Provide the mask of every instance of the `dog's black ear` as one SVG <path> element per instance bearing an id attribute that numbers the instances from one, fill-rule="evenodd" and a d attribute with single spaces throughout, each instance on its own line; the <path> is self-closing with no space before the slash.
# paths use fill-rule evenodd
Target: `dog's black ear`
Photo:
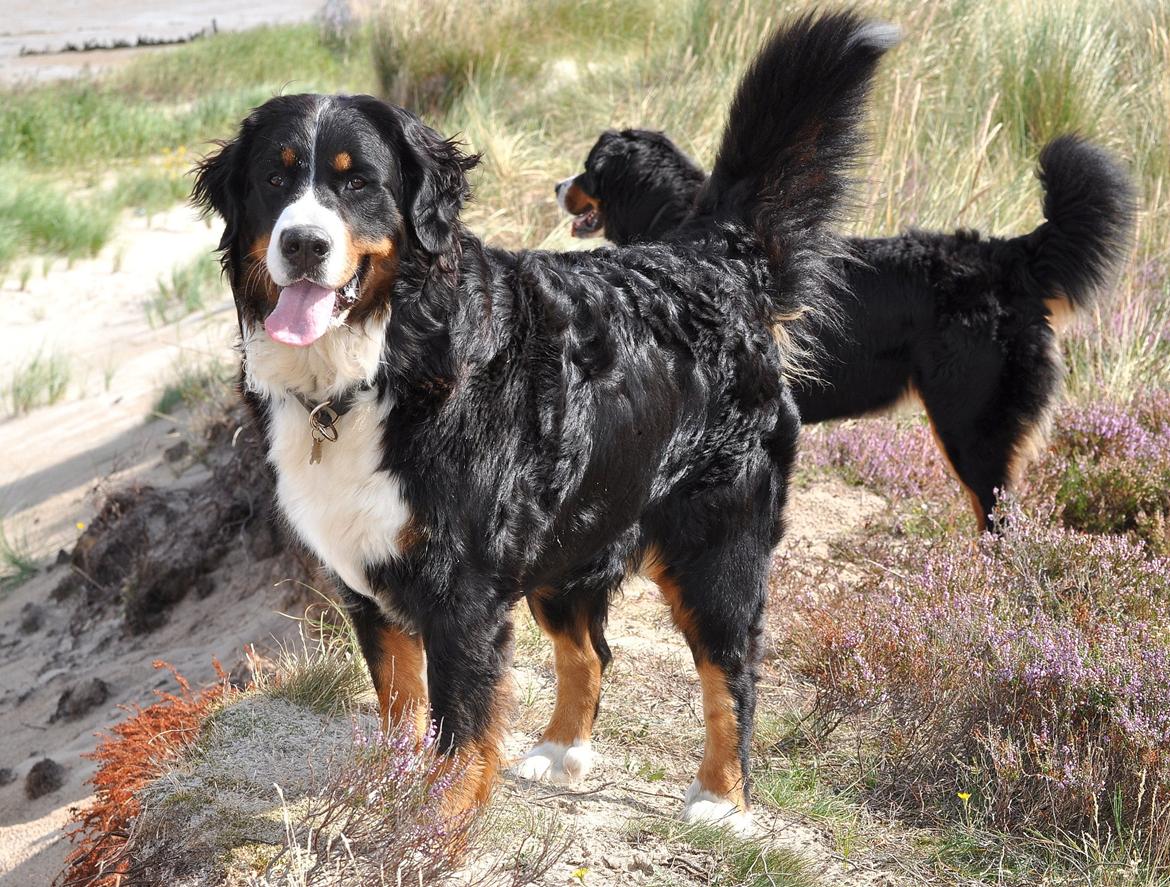
<path id="1" fill-rule="evenodd" d="M 403 185 L 408 206 L 407 220 L 418 242 L 425 251 L 435 255 L 443 253 L 451 246 L 461 208 L 471 191 L 467 173 L 479 163 L 479 155 L 465 154 L 454 140 L 445 138 L 421 122 L 413 113 L 372 98 L 362 100 L 362 110 L 373 121 L 389 144 L 397 148 L 402 163 Z"/>
<path id="2" fill-rule="evenodd" d="M 246 186 L 245 165 L 250 137 L 246 124 L 238 138 L 228 142 L 219 142 L 220 150 L 204 158 L 195 169 L 195 180 L 190 201 L 205 214 L 214 212 L 224 220 L 224 229 L 218 248 L 226 254 L 237 236 L 243 219 Z"/>

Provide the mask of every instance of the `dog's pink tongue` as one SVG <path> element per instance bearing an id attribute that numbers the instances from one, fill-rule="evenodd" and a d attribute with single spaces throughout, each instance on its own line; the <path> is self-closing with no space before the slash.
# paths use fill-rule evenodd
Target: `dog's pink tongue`
<path id="1" fill-rule="evenodd" d="M 277 304 L 265 321 L 265 328 L 271 338 L 277 342 L 300 347 L 311 345 L 327 331 L 333 312 L 336 296 L 334 291 L 306 281 L 300 281 L 281 290 Z"/>

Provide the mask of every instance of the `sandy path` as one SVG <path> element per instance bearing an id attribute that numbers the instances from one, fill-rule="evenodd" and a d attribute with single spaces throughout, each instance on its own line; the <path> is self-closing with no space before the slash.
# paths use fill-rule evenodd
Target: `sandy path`
<path id="1" fill-rule="evenodd" d="M 230 362 L 235 313 L 225 290 L 207 314 L 194 315 L 175 324 L 152 329 L 143 306 L 156 291 L 159 279 L 214 247 L 215 232 L 184 206 L 151 218 L 127 215 L 117 234 L 97 257 L 68 266 L 60 260 L 45 274 L 30 278 L 22 291 L 13 268 L 0 288 L 0 387 L 7 388 L 16 369 L 26 365 L 39 353 L 67 354 L 71 373 L 70 388 L 63 402 L 20 416 L 0 419 L 5 458 L 0 461 L 0 511 L 11 534 L 27 538 L 45 555 L 70 542 L 76 534 L 75 522 L 87 519 L 87 496 L 96 478 L 151 460 L 168 442 L 169 422 L 145 422 L 162 388 L 172 379 L 179 359 L 198 364 L 215 358 Z"/>
<path id="2" fill-rule="evenodd" d="M 92 518 L 97 484 L 110 488 L 134 479 L 172 484 L 195 481 L 204 470 L 196 465 L 183 471 L 163 461 L 160 452 L 176 440 L 174 422 L 146 420 L 177 360 L 232 362 L 235 315 L 226 291 L 210 311 L 157 329 L 149 325 L 142 305 L 155 291 L 158 279 L 213 248 L 216 234 L 185 206 L 151 218 L 127 216 L 111 244 L 92 260 L 54 264 L 48 273 L 29 280 L 24 291 L 12 276 L 0 286 L 0 374 L 5 388 L 14 370 L 43 348 L 68 353 L 75 378 L 64 402 L 0 421 L 6 459 L 0 461 L 0 511 L 10 537 L 26 543 L 44 564 L 77 538 L 76 524 Z M 151 702 L 151 689 L 167 685 L 167 677 L 150 669 L 152 660 L 163 657 L 198 684 L 213 679 L 212 656 L 232 668 L 245 645 L 289 633 L 291 623 L 278 613 L 288 605 L 287 590 L 271 588 L 281 578 L 238 559 L 224 570 L 240 579 L 221 578 L 219 592 L 201 600 L 191 595 L 174 610 L 167 625 L 148 636 L 127 637 L 118 611 L 78 613 L 73 603 L 55 603 L 50 594 L 67 572 L 65 567 L 50 568 L 14 591 L 0 591 L 0 766 L 12 770 L 16 781 L 0 787 L 0 882 L 14 886 L 49 884 L 68 850 L 59 837 L 68 806 L 86 798 L 93 764 L 81 756 L 95 747 L 94 733 L 121 720 L 120 704 Z M 109 685 L 109 699 L 78 720 L 54 720 L 58 699 L 65 689 L 94 676 Z M 24 794 L 25 775 L 45 755 L 67 768 L 63 787 L 32 802 Z M 29 630 L 25 618 L 33 606 L 41 608 L 41 626 Z"/>
<path id="3" fill-rule="evenodd" d="M 569 849 L 542 883 L 547 887 L 573 883 L 572 872 L 588 868 L 584 884 L 608 887 L 623 885 L 704 885 L 714 876 L 710 855 L 639 832 L 641 822 L 671 820 L 681 811 L 683 795 L 697 769 L 702 749 L 702 704 L 690 652 L 672 624 L 659 591 L 649 580 L 633 579 L 612 606 L 606 636 L 615 658 L 606 674 L 594 740 L 598 763 L 582 783 L 571 787 L 536 785 L 505 776 L 503 796 L 559 815 L 571 834 Z M 825 557 L 831 544 L 845 541 L 885 506 L 882 499 L 834 480 L 823 480 L 793 491 L 789 509 L 790 528 L 778 551 L 785 557 L 816 560 Z M 791 851 L 801 857 L 826 887 L 870 887 L 899 883 L 889 871 L 859 855 L 846 860 L 833 850 L 825 831 L 801 816 L 755 806 L 756 838 L 774 848 Z M 516 676 L 519 702 L 518 724 L 507 742 L 510 755 L 519 756 L 535 742 L 551 709 L 555 680 L 547 643 L 536 640 L 536 628 L 523 615 L 519 620 Z M 782 689 L 762 680 L 759 705 L 779 708 L 790 704 Z"/>

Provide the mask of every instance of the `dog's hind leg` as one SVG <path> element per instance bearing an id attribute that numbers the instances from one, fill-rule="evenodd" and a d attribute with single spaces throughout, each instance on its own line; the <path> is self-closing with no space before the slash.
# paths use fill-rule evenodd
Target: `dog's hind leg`
<path id="1" fill-rule="evenodd" d="M 753 539 L 729 539 L 716 550 L 677 560 L 663 554 L 648 564 L 647 571 L 656 581 L 671 608 L 673 620 L 690 645 L 700 680 L 706 743 L 699 771 L 686 796 L 682 819 L 689 822 L 715 822 L 744 834 L 751 829 L 749 759 L 756 695 L 757 664 L 760 657 L 768 550 Z"/>
<path id="2" fill-rule="evenodd" d="M 1044 422 L 1014 415 L 995 423 L 984 419 L 981 425 L 971 418 L 955 421 L 946 416 L 931 415 L 927 404 L 928 415 L 936 443 L 953 476 L 959 481 L 969 500 L 979 532 L 999 532 L 995 515 L 1000 497 L 1014 487 L 1037 441 L 1044 439 Z"/>
<path id="3" fill-rule="evenodd" d="M 347 588 L 344 593 L 350 618 L 372 679 L 380 711 L 382 731 L 386 733 L 391 723 L 412 722 L 419 736 L 425 734 L 428 724 L 425 660 L 421 636 L 410 633 L 386 619 L 375 603 Z"/>
<path id="4" fill-rule="evenodd" d="M 1007 457 L 994 458 L 978 451 L 972 432 L 960 433 L 950 429 L 942 430 L 930 416 L 930 425 L 936 445 L 952 475 L 960 484 L 969 501 L 980 533 L 988 530 L 997 499 L 996 494 L 997 489 L 1002 490 L 1006 480 Z"/>
<path id="5" fill-rule="evenodd" d="M 592 728 L 599 706 L 602 674 L 612 657 L 604 636 L 609 597 L 614 581 L 589 582 L 586 586 L 557 589 L 543 588 L 529 596 L 528 603 L 537 623 L 552 642 L 556 676 L 556 699 L 552 716 L 539 741 L 515 766 L 516 775 L 526 779 L 571 782 L 583 778 L 592 766 L 594 755 L 591 745 Z"/>

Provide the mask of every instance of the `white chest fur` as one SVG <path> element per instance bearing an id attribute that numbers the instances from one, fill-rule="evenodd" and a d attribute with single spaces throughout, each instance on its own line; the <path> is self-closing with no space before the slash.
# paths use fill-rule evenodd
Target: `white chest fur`
<path id="1" fill-rule="evenodd" d="M 302 391 L 312 400 L 322 399 L 374 378 L 381 351 L 381 335 L 335 328 L 310 348 L 297 349 L 271 342 L 263 331 L 245 331 L 244 345 L 249 387 L 268 400 L 270 412 L 269 459 L 276 469 L 278 505 L 291 526 L 307 546 L 354 591 L 372 597 L 365 568 L 399 555 L 398 535 L 411 516 L 395 475 L 380 468 L 383 456 L 382 425 L 390 406 L 377 404 L 375 391 L 361 392 L 351 409 L 337 422 L 338 440 L 322 442 L 320 463 L 309 464 L 313 441 L 305 407 L 287 392 L 291 389 Z"/>

